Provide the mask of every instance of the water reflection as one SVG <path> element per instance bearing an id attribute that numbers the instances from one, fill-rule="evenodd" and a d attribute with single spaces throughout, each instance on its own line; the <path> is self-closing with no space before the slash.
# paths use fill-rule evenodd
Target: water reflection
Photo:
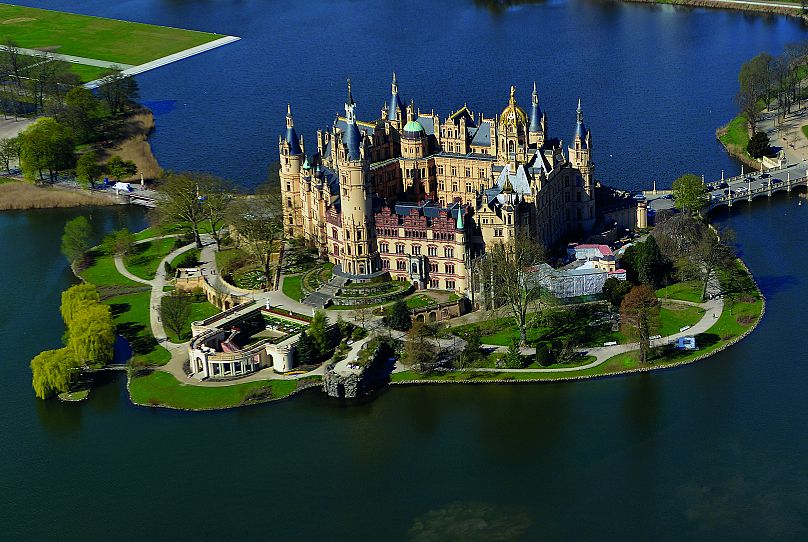
<path id="1" fill-rule="evenodd" d="M 523 540 L 532 522 L 528 513 L 524 511 L 519 512 L 492 504 L 469 502 L 455 502 L 443 507 L 431 510 L 415 519 L 409 532 L 409 540 L 416 542 L 460 541 L 469 542 L 510 541 Z"/>
<path id="2" fill-rule="evenodd" d="M 33 400 L 36 412 L 41 426 L 49 435 L 61 438 L 71 437 L 80 431 L 82 426 L 82 403 L 67 403 L 55 398 L 44 401 L 37 399 Z"/>

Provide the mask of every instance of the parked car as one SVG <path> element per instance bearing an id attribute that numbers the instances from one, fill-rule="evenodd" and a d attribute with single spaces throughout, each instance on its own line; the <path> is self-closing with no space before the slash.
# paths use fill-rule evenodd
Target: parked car
<path id="1" fill-rule="evenodd" d="M 633 195 L 633 199 L 634 199 L 638 201 L 643 201 L 647 198 L 642 193 L 638 193 Z"/>
<path id="2" fill-rule="evenodd" d="M 722 189 L 726 189 L 730 187 L 729 186 L 728 183 L 724 182 L 721 182 L 718 186 L 718 188 Z"/>
<path id="3" fill-rule="evenodd" d="M 770 173 L 764 172 L 759 176 L 760 179 L 764 179 L 769 177 L 772 175 L 768 174 Z"/>
<path id="4" fill-rule="evenodd" d="M 772 185 L 779 184 L 783 182 L 782 179 L 776 178 L 774 178 L 770 181 Z"/>

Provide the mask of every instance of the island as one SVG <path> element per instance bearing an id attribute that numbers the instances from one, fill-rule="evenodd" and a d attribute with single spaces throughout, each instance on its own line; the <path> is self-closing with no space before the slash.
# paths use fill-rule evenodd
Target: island
<path id="1" fill-rule="evenodd" d="M 226 180 L 202 173 L 164 172 L 151 190 L 124 189 L 118 202 L 153 207 L 153 226 L 141 232 L 115 231 L 93 248 L 82 216 L 67 224 L 62 248 L 82 282 L 64 293 L 61 312 L 68 330 L 63 349 L 43 352 L 33 360 L 34 389 L 40 397 L 84 398 L 91 390 L 93 375 L 106 370 L 126 370 L 131 400 L 138 405 L 194 410 L 226 408 L 284 399 L 306 389 L 319 389 L 338 400 L 361 398 L 388 384 L 523 382 L 583 379 L 668 368 L 703 359 L 739 341 L 756 327 L 766 304 L 748 270 L 734 253 L 730 232 L 718 231 L 708 221 L 710 210 L 738 199 L 696 175 L 683 174 L 670 189 L 628 194 L 595 181 L 594 141 L 579 100 L 568 144 L 547 132 L 547 117 L 534 84 L 527 109 L 522 108 L 512 85 L 502 112 L 490 117 L 463 106 L 443 117 L 403 99 L 394 73 L 389 94 L 377 120 L 359 120 L 349 80 L 343 112 L 328 130 L 317 131 L 315 148 L 308 149 L 287 106 L 285 129 L 278 141 L 280 159 L 269 180 L 252 194 L 238 194 Z M 806 175 L 795 173 L 787 182 L 757 186 L 754 195 L 806 186 Z M 726 178 L 733 188 L 747 179 Z"/>

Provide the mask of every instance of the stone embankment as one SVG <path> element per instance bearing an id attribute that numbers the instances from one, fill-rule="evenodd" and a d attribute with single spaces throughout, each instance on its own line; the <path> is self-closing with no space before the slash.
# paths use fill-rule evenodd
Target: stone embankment
<path id="1" fill-rule="evenodd" d="M 698 7 L 720 9 L 727 9 L 749 11 L 755 11 L 797 17 L 805 18 L 800 3 L 777 2 L 753 1 L 747 2 L 740 0 L 627 0 L 623 0 L 626 2 L 635 3 L 660 4 L 693 7 Z"/>

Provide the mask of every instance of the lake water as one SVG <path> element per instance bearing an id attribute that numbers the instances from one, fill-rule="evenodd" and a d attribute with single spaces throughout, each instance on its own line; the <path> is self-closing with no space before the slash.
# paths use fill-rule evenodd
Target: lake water
<path id="1" fill-rule="evenodd" d="M 0 530 L 10 540 L 60 539 L 491 540 L 496 533 L 508 540 L 803 540 L 808 536 L 805 420 L 808 412 L 802 314 L 808 301 L 804 280 L 808 257 L 797 243 L 806 233 L 808 207 L 782 193 L 772 200 L 737 206 L 715 220 L 736 230 L 742 253 L 768 298 L 767 314 L 757 331 L 737 347 L 697 365 L 651 374 L 564 384 L 396 387 L 361 406 L 340 407 L 313 391 L 281 403 L 214 413 L 182 413 L 131 406 L 121 378 L 100 386 L 85 404 L 67 405 L 33 398 L 28 362 L 39 350 L 58 346 L 63 329 L 58 316 L 59 294 L 73 280 L 58 248 L 63 224 L 81 210 L 0 213 L 0 254 L 4 254 L 0 288 L 0 344 L 4 345 L 0 386 Z M 293 102 L 297 123 L 309 142 L 342 105 L 344 77 L 351 76 L 363 116 L 372 116 L 388 93 L 390 71 L 396 68 L 404 95 L 444 112 L 465 102 L 492 115 L 502 108 L 510 83 L 518 85 L 522 102 L 536 77 L 553 134 L 570 137 L 577 95 L 582 94 L 601 180 L 626 188 L 640 188 L 651 178 L 671 179 L 688 170 L 714 175 L 736 166 L 714 142 L 713 129 L 730 116 L 739 64 L 763 49 L 775 53 L 806 34 L 795 20 L 730 12 L 577 1 L 525 5 L 498 11 L 481 2 L 430 3 L 129 1 L 84 0 L 20 3 L 239 35 L 243 41 L 140 77 L 143 99 L 159 107 L 153 147 L 165 168 L 214 170 L 248 185 L 257 183 L 275 155 L 287 99 Z M 143 212 L 116 208 L 91 212 L 99 234 L 121 225 L 142 226 Z"/>

